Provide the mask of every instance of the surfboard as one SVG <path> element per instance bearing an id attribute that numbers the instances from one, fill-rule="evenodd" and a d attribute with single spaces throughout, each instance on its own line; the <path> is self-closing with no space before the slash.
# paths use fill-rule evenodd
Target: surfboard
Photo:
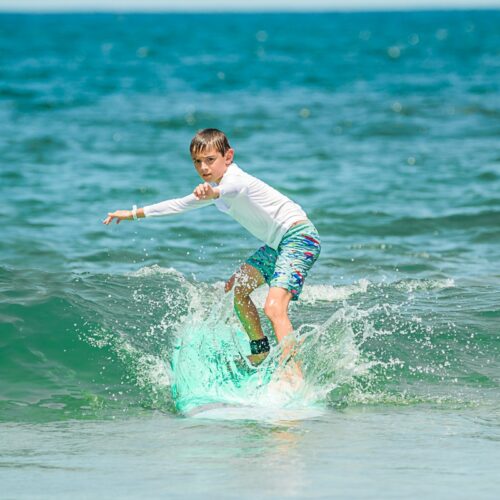
<path id="1" fill-rule="evenodd" d="M 253 406 L 238 406 L 225 403 L 212 403 L 193 408 L 184 415 L 187 417 L 199 419 L 249 421 L 256 421 L 272 423 L 289 422 L 301 420 L 318 418 L 324 415 L 325 411 L 319 408 L 280 408 Z"/>

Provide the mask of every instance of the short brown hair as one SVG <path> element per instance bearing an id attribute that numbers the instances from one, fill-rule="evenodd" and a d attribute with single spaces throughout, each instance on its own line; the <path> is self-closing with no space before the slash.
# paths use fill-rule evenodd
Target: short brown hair
<path id="1" fill-rule="evenodd" d="M 231 147 L 225 134 L 220 130 L 213 128 L 209 128 L 199 131 L 193 138 L 190 145 L 190 152 L 192 156 L 208 149 L 214 148 L 218 152 L 219 152 L 224 156 Z"/>

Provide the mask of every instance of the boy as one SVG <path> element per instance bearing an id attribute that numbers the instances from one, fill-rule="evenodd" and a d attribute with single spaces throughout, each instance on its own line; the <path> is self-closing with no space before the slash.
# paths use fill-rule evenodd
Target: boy
<path id="1" fill-rule="evenodd" d="M 213 204 L 221 211 L 231 216 L 265 244 L 254 253 L 233 275 L 225 285 L 226 293 L 234 288 L 234 304 L 235 310 L 250 340 L 251 354 L 248 358 L 252 364 L 258 365 L 266 358 L 270 350 L 268 339 L 263 333 L 258 312 L 249 295 L 266 281 L 270 287 L 263 311 L 271 321 L 278 343 L 294 330 L 288 317 L 289 300 L 297 300 L 301 292 L 306 275 L 320 254 L 321 245 L 318 233 L 300 206 L 262 181 L 244 172 L 233 162 L 234 152 L 223 132 L 210 128 L 197 133 L 190 144 L 190 152 L 196 170 L 204 182 L 198 185 L 191 194 L 182 198 L 169 200 L 137 209 L 134 204 L 133 210 L 119 210 L 109 214 L 103 223 L 107 225 L 115 218 L 117 224 L 122 220 L 134 220 L 141 218 L 175 214 Z"/>

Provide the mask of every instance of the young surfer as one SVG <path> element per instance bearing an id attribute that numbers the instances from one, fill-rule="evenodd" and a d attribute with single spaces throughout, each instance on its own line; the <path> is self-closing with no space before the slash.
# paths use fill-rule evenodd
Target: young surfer
<path id="1" fill-rule="evenodd" d="M 248 358 L 252 364 L 258 365 L 266 358 L 270 350 L 268 339 L 263 332 L 258 312 L 249 295 L 266 281 L 270 288 L 263 310 L 271 322 L 279 343 L 294 330 L 287 313 L 290 300 L 297 300 L 302 290 L 305 278 L 320 254 L 321 245 L 318 232 L 301 207 L 269 185 L 245 172 L 233 161 L 234 153 L 224 133 L 212 128 L 198 132 L 191 141 L 190 152 L 197 172 L 203 180 L 190 195 L 139 208 L 135 204 L 132 210 L 119 210 L 108 214 L 103 223 L 107 225 L 115 218 L 117 224 L 122 220 L 136 220 L 140 218 L 172 215 L 213 204 L 222 212 L 227 213 L 256 237 L 265 243 L 235 272 L 225 285 L 226 293 L 234 288 L 234 304 L 236 312 L 250 340 L 251 354 Z"/>

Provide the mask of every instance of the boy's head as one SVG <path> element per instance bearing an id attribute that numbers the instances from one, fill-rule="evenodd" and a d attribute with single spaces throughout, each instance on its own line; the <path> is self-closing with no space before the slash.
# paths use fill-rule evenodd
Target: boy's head
<path id="1" fill-rule="evenodd" d="M 232 163 L 234 155 L 234 151 L 230 146 L 226 135 L 218 129 L 209 128 L 199 131 L 193 138 L 190 145 L 190 152 L 196 169 L 201 178 L 206 182 L 214 182 L 219 183 L 227 169 L 228 166 Z"/>
<path id="2" fill-rule="evenodd" d="M 231 149 L 226 135 L 220 130 L 213 128 L 208 128 L 198 132 L 193 138 L 190 145 L 190 151 L 192 158 L 195 154 L 204 153 L 212 149 L 218 152 L 223 156 Z"/>

